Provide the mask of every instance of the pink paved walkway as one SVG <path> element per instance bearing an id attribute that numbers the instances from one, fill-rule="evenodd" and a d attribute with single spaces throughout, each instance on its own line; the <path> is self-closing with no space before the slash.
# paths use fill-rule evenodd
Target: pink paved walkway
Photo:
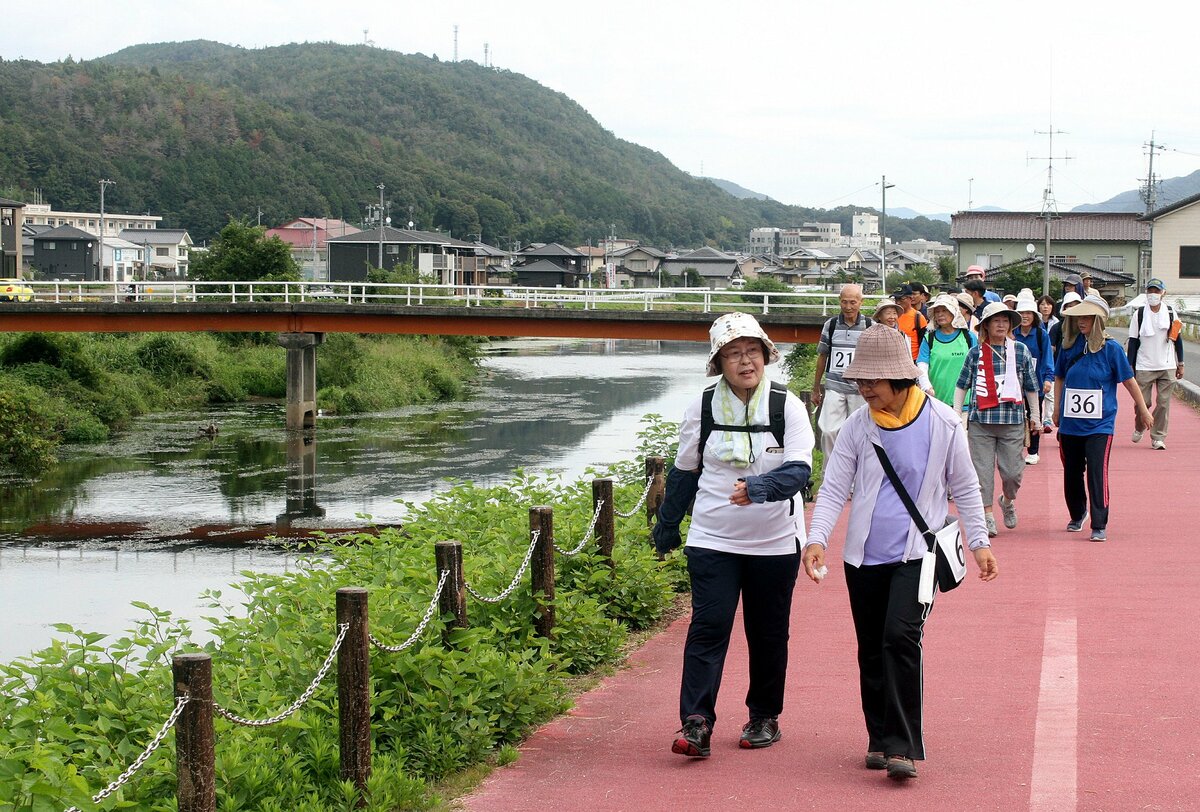
<path id="1" fill-rule="evenodd" d="M 1193 678 L 1200 670 L 1196 623 L 1200 608 L 1200 546 L 1192 521 L 1200 507 L 1200 415 L 1176 402 L 1166 452 L 1131 444 L 1127 427 L 1113 439 L 1110 540 L 1103 545 L 1066 531 L 1056 439 L 1044 438 L 1041 465 L 1028 467 L 1018 503 L 1021 524 L 993 542 L 1002 575 L 989 585 L 974 580 L 938 600 L 925 634 L 926 759 L 916 780 L 900 786 L 862 766 L 865 739 L 858 702 L 855 648 L 843 573 L 836 563 L 821 587 L 801 579 L 794 602 L 788 693 L 780 743 L 763 751 L 740 751 L 736 739 L 744 720 L 745 650 L 739 627 L 729 654 L 710 760 L 697 761 L 671 754 L 686 617 L 644 645 L 622 671 L 579 699 L 571 713 L 544 726 L 522 746 L 518 762 L 497 771 L 461 804 L 472 811 L 551 809 L 630 810 L 789 809 L 838 810 L 1200 810 L 1200 777 Z M 1122 392 L 1118 426 L 1131 422 L 1129 404 Z"/>

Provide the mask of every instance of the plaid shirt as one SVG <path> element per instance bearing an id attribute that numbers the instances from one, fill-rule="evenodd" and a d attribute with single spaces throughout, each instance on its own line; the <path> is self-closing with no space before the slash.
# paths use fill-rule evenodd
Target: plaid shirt
<path id="1" fill-rule="evenodd" d="M 1026 419 L 1026 406 L 1024 400 L 1015 403 L 1001 402 L 998 406 L 986 409 L 976 409 L 974 394 L 975 379 L 980 361 L 981 350 L 988 349 L 994 353 L 993 358 L 995 368 L 1002 371 L 1005 363 L 1003 350 L 999 350 L 986 343 L 971 348 L 967 355 L 956 386 L 966 391 L 969 403 L 968 420 L 990 425 L 999 425 L 1022 424 Z M 1018 340 L 1015 344 L 1017 373 L 1022 383 L 1022 389 L 1026 392 L 1038 392 L 1038 385 L 1030 351 Z"/>

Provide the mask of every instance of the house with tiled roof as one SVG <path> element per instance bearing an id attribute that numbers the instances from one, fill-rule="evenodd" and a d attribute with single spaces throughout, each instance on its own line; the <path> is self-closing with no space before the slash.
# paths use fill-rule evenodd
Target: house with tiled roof
<path id="1" fill-rule="evenodd" d="M 584 253 L 557 243 L 534 243 L 517 253 L 514 270 L 519 285 L 539 287 L 580 287 L 589 276 L 589 258 Z"/>
<path id="2" fill-rule="evenodd" d="M 1135 212 L 1067 212 L 1050 219 L 1050 262 L 1061 265 L 1082 264 L 1115 274 L 1136 277 L 1143 253 L 1149 248 L 1150 228 Z M 1047 220 L 1035 212 L 970 211 L 953 214 L 951 225 L 951 237 L 958 249 L 958 275 L 961 280 L 970 264 L 986 268 L 995 268 L 1045 254 Z"/>
<path id="3" fill-rule="evenodd" d="M 367 281 L 370 269 L 381 269 L 387 273 L 406 265 L 413 267 L 423 277 L 432 277 L 439 284 L 484 285 L 487 281 L 487 260 L 480 261 L 474 243 L 456 239 L 439 232 L 394 228 L 385 226 L 327 239 L 329 251 L 329 280 L 344 282 Z"/>
<path id="4" fill-rule="evenodd" d="M 1168 298 L 1179 294 L 1190 295 L 1200 294 L 1200 194 L 1187 197 L 1149 213 L 1141 219 L 1153 227 L 1149 272 L 1146 278 L 1157 277 L 1166 285 Z"/>
<path id="5" fill-rule="evenodd" d="M 95 281 L 99 279 L 99 259 L 98 238 L 74 226 L 62 225 L 45 231 L 33 237 L 34 253 L 32 266 L 38 280 Z"/>
<path id="6" fill-rule="evenodd" d="M 1050 264 L 1050 290 L 1055 297 L 1063 289 L 1061 284 L 1069 275 L 1090 276 L 1092 288 L 1111 303 L 1119 303 L 1125 299 L 1128 286 L 1135 285 L 1136 279 L 1132 275 L 1107 270 L 1086 263 L 1052 260 Z M 987 269 L 984 278 L 985 283 L 991 284 L 1009 271 L 1031 271 L 1042 272 L 1043 264 L 1040 256 L 1028 257 Z"/>
<path id="7" fill-rule="evenodd" d="M 300 217 L 278 227 L 266 229 L 265 237 L 276 237 L 288 244 L 294 259 L 300 267 L 302 278 L 309 280 L 328 280 L 328 238 L 343 236 L 359 233 L 359 229 L 340 219 L 334 218 Z"/>
<path id="8" fill-rule="evenodd" d="M 186 229 L 155 229 L 127 228 L 120 232 L 119 238 L 142 247 L 144 251 L 146 278 L 180 278 L 187 277 L 193 241 Z"/>
<path id="9" fill-rule="evenodd" d="M 610 255 L 615 267 L 616 286 L 642 288 L 661 287 L 660 266 L 666 256 L 665 252 L 653 247 L 640 245 L 617 250 Z"/>
<path id="10" fill-rule="evenodd" d="M 664 273 L 673 277 L 686 278 L 689 271 L 694 271 L 704 285 L 712 289 L 728 288 L 733 280 L 743 278 L 738 258 L 709 247 L 705 247 L 677 257 L 663 259 L 660 265 Z"/>

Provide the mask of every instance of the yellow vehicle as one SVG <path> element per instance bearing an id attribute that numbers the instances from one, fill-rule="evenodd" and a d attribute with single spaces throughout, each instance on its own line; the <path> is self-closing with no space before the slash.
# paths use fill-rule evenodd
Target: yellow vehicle
<path id="1" fill-rule="evenodd" d="M 0 279 L 0 302 L 10 301 L 13 302 L 29 302 L 33 297 L 33 289 L 27 285 L 25 285 L 21 279 Z"/>

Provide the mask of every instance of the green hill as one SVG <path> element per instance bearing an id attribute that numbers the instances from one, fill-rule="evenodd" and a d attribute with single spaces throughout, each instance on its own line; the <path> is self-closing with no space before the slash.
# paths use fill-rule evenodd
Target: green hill
<path id="1" fill-rule="evenodd" d="M 705 180 L 689 176 L 656 152 L 614 137 L 572 100 L 521 75 L 468 62 L 451 63 L 361 46 L 306 44 L 251 50 L 198 41 L 135 46 L 96 61 L 52 63 L 0 61 L 0 191 L 26 199 L 34 188 L 61 209 L 96 210 L 100 177 L 118 182 L 106 195 L 109 210 L 161 212 L 167 225 L 188 227 L 199 242 L 214 235 L 232 216 L 253 219 L 261 206 L 264 223 L 276 223 L 301 215 L 327 215 L 357 222 L 383 182 L 394 221 L 447 229 L 460 238 L 479 232 L 491 243 L 538 240 L 576 244 L 615 231 L 660 246 L 744 246 L 749 228 L 766 225 L 789 226 L 812 220 L 840 221 L 847 232 L 854 207 L 824 211 L 784 205 L 772 200 L 739 200 Z M 949 240 L 945 223 L 888 218 L 888 232 L 896 240 L 912 236 Z"/>

